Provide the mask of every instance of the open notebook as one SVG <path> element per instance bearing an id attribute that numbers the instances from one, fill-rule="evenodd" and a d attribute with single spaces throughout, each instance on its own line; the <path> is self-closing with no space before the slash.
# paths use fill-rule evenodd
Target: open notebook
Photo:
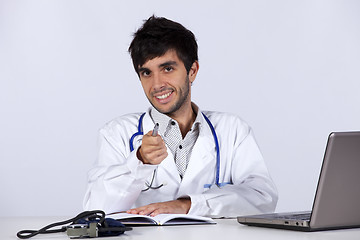
<path id="1" fill-rule="evenodd" d="M 113 214 L 106 215 L 111 218 L 115 219 L 119 221 L 125 225 L 130 225 L 134 226 L 139 225 L 179 225 L 200 224 L 217 224 L 213 219 L 205 217 L 191 215 L 185 214 L 160 214 L 154 217 L 146 215 L 142 215 L 123 213 L 113 213 Z"/>

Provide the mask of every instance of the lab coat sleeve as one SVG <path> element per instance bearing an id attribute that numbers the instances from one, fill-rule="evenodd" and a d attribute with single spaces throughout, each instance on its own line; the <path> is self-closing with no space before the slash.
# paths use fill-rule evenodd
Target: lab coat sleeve
<path id="1" fill-rule="evenodd" d="M 266 167 L 261 153 L 254 138 L 253 134 L 250 128 L 247 135 L 244 139 L 240 139 L 235 140 L 233 155 L 232 159 L 225 159 L 231 162 L 231 183 L 221 187 L 214 185 L 209 189 L 201 194 L 197 194 L 189 195 L 191 199 L 191 207 L 188 214 L 199 215 L 213 217 L 235 217 L 241 215 L 274 212 L 277 201 L 277 190 L 270 176 Z"/>
<path id="2" fill-rule="evenodd" d="M 138 148 L 131 152 L 127 151 L 126 145 L 122 139 L 121 134 L 117 135 L 113 134 L 108 130 L 102 129 L 99 135 L 99 154 L 94 168 L 89 171 L 88 176 L 88 185 L 84 200 L 83 206 L 85 210 L 101 209 L 107 213 L 122 211 L 130 209 L 138 197 L 144 185 L 145 178 L 151 174 L 155 166 L 143 164 L 140 160 L 137 159 L 136 153 Z"/>

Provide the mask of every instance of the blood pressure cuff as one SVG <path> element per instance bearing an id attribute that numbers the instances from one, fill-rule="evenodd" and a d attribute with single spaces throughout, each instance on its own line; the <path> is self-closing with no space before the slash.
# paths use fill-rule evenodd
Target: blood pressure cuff
<path id="1" fill-rule="evenodd" d="M 109 218 L 105 218 L 105 213 L 100 210 L 95 210 L 93 211 L 89 211 L 83 212 L 79 214 L 75 217 L 67 220 L 55 223 L 50 224 L 38 230 L 22 230 L 17 233 L 17 237 L 21 239 L 25 239 L 30 238 L 39 234 L 45 234 L 62 232 L 66 231 L 68 236 L 71 238 L 80 238 L 116 236 L 124 233 L 124 232 L 132 229 L 123 225 L 123 224 L 116 220 Z M 51 228 L 61 226 L 61 228 L 55 229 Z M 62 225 L 69 224 L 71 225 L 64 226 Z"/>
<path id="2" fill-rule="evenodd" d="M 118 221 L 114 219 L 110 218 L 106 218 L 99 227 L 99 220 L 94 220 L 78 219 L 75 223 L 68 226 L 66 231 L 68 236 L 71 238 L 78 238 L 91 237 L 89 238 L 98 237 L 102 237 L 117 236 L 124 233 L 126 231 L 131 230 L 131 228 L 127 227 Z"/>

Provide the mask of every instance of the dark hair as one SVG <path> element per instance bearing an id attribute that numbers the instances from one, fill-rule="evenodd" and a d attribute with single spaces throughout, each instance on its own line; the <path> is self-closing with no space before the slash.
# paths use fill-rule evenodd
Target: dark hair
<path id="1" fill-rule="evenodd" d="M 162 17 L 151 16 L 149 19 L 144 22 L 143 26 L 134 33 L 134 38 L 128 50 L 131 56 L 135 70 L 138 74 L 138 68 L 144 64 L 145 62 L 154 58 L 162 56 L 169 50 L 175 50 L 179 58 L 184 64 L 188 73 L 193 63 L 198 60 L 198 46 L 194 34 L 179 23 L 167 19 Z"/>

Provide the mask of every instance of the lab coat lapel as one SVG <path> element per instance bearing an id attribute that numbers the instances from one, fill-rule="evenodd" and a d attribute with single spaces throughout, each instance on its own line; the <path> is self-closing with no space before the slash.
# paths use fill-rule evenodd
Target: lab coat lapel
<path id="1" fill-rule="evenodd" d="M 161 165 L 163 168 L 163 169 L 167 174 L 169 178 L 173 180 L 178 184 L 180 184 L 181 180 L 177 167 L 175 163 L 174 157 L 170 149 L 167 147 L 168 156 L 162 161 Z"/>
<path id="2" fill-rule="evenodd" d="M 194 146 L 186 172 L 182 180 L 181 186 L 179 190 L 179 196 L 181 196 L 189 194 L 189 186 L 194 186 L 194 182 L 195 182 L 198 175 L 205 171 L 207 172 L 210 171 L 211 167 L 208 166 L 214 166 L 216 163 L 216 150 L 214 139 L 211 131 L 206 121 L 203 125 L 198 138 Z"/>

